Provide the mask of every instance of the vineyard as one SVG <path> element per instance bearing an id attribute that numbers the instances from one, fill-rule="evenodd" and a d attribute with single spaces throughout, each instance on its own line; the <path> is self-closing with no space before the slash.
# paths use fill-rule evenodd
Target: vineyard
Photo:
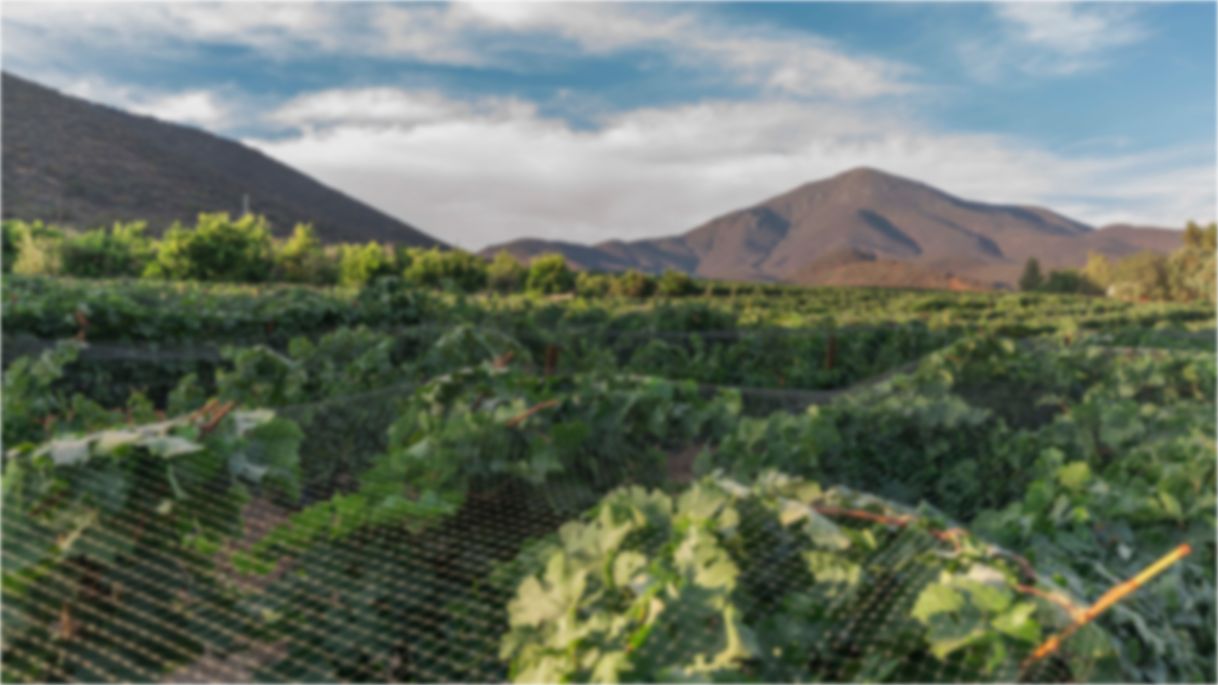
<path id="1" fill-rule="evenodd" d="M 932 293 L 855 289 L 725 290 L 696 296 L 635 298 L 440 292 L 389 277 L 358 288 L 66 279 L 7 275 L 3 295 L 3 680 L 97 682 L 570 681 L 1213 682 L 1216 674 L 1215 539 L 1215 319 L 1212 307 L 1034 293 Z"/>

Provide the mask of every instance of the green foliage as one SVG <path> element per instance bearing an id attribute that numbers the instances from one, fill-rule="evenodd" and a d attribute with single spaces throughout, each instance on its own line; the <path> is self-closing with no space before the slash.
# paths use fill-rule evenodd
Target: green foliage
<path id="1" fill-rule="evenodd" d="M 700 288 L 688 274 L 667 269 L 660 277 L 656 284 L 656 293 L 662 296 L 671 297 L 694 295 L 700 292 Z"/>
<path id="2" fill-rule="evenodd" d="M 487 267 L 487 278 L 489 287 L 493 290 L 506 293 L 517 292 L 523 289 L 528 272 L 527 268 L 505 250 L 500 250 L 495 256 Z"/>
<path id="3" fill-rule="evenodd" d="M 0 225 L 0 246 L 2 246 L 2 253 L 0 253 L 0 260 L 2 260 L 3 273 L 11 273 L 19 255 L 20 246 L 24 229 L 24 222 L 16 220 L 4 220 Z"/>
<path id="4" fill-rule="evenodd" d="M 248 214 L 233 221 L 226 213 L 200 214 L 194 229 L 186 229 L 178 225 L 171 227 L 158 244 L 156 260 L 148 266 L 147 275 L 158 278 L 242 282 L 259 282 L 267 280 L 273 272 L 272 240 L 266 219 Z"/>
<path id="5" fill-rule="evenodd" d="M 404 272 L 404 277 L 409 281 L 420 286 L 467 292 L 475 292 L 487 287 L 487 265 L 481 257 L 462 251 L 433 249 L 414 254 L 411 262 Z"/>
<path id="6" fill-rule="evenodd" d="M 325 250 L 311 225 L 301 224 L 295 227 L 290 238 L 277 246 L 275 251 L 276 273 L 276 280 L 285 282 L 317 284 L 336 284 L 338 277 L 338 264 Z"/>
<path id="7" fill-rule="evenodd" d="M 70 234 L 65 237 L 61 246 L 62 272 L 66 275 L 90 278 L 119 277 L 138 277 L 143 273 L 155 255 L 155 248 L 151 240 L 145 236 L 146 224 L 142 222 L 116 223 L 109 229 L 100 228 L 74 235 Z"/>
<path id="8" fill-rule="evenodd" d="M 903 535 L 932 541 L 933 518 L 916 519 L 878 499 L 767 472 L 751 487 L 721 478 L 704 479 L 677 497 L 636 487 L 618 490 L 520 561 L 523 578 L 509 607 L 511 629 L 501 641 L 501 655 L 511 663 L 510 677 L 517 682 L 618 681 L 922 682 L 947 669 L 967 680 L 1016 680 L 1021 660 L 1047 632 L 1070 620 L 1060 609 L 1016 592 L 1021 577 L 1013 564 L 974 539 L 910 549 L 897 561 L 877 552 L 893 533 L 882 524 L 848 525 L 822 512 L 849 510 L 907 520 Z M 1093 651 L 1068 664 L 1070 679 L 1085 679 L 1097 655 Z M 884 638 L 868 626 L 881 626 L 888 637 L 882 659 L 867 658 L 868 646 Z M 1104 644 L 1094 633 L 1076 643 Z M 917 597 L 912 609 L 902 596 Z"/>
<path id="9" fill-rule="evenodd" d="M 363 245 L 345 244 L 340 247 L 339 284 L 346 286 L 362 286 L 380 277 L 400 275 L 396 253 L 390 246 L 372 242 Z"/>
<path id="10" fill-rule="evenodd" d="M 529 265 L 525 286 L 527 291 L 542 294 L 552 294 L 569 292 L 573 290 L 575 285 L 575 276 L 567 266 L 561 254 L 545 254 L 534 258 Z"/>
<path id="11" fill-rule="evenodd" d="M 643 298 L 651 296 L 656 290 L 656 279 L 636 270 L 631 269 L 613 277 L 610 284 L 610 293 L 618 296 L 632 298 Z"/>
<path id="12" fill-rule="evenodd" d="M 9 221 L 9 236 L 13 241 L 12 251 L 14 257 L 9 269 L 12 273 L 23 274 L 39 274 L 56 275 L 60 273 L 62 268 L 62 259 L 60 247 L 64 234 L 62 230 L 55 227 L 46 225 L 39 221 L 27 222 Z"/>
<path id="13" fill-rule="evenodd" d="M 1019 289 L 1026 292 L 1035 291 L 1041 289 L 1044 284 L 1044 278 L 1042 274 L 1039 262 L 1036 258 L 1029 258 L 1026 263 L 1024 270 L 1019 280 Z"/>
<path id="14" fill-rule="evenodd" d="M 1050 273 L 1038 290 L 1044 292 L 1073 294 L 1096 295 L 1103 294 L 1103 289 L 1080 272 L 1073 270 L 1055 270 Z"/>
<path id="15" fill-rule="evenodd" d="M 292 424 L 275 418 L 271 412 L 238 412 L 227 417 L 210 433 L 185 419 L 58 439 L 40 447 L 22 446 L 7 453 L 4 479 L 3 568 L 4 680 L 19 678 L 45 681 L 97 679 L 88 659 L 64 659 L 64 649 L 76 654 L 109 653 L 112 677 L 140 681 L 198 657 L 207 638 L 210 648 L 223 648 L 227 638 L 207 629 L 213 611 L 235 599 L 212 575 L 212 553 L 241 531 L 241 512 L 251 489 L 266 488 L 287 491 L 295 489 L 296 450 L 302 435 Z M 113 636 L 126 633 L 135 639 L 116 643 Z M 152 600 L 177 596 L 181 601 Z M 44 611 L 49 601 L 57 610 Z"/>
<path id="16" fill-rule="evenodd" d="M 581 297 L 588 298 L 596 298 L 603 297 L 609 294 L 610 284 L 612 277 L 605 274 L 598 274 L 585 271 L 581 271 L 576 274 L 575 289 L 576 293 Z"/>

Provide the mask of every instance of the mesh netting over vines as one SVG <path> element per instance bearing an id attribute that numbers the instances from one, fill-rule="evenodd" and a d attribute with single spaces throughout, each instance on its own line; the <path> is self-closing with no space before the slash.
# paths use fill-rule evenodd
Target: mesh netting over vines
<path id="1" fill-rule="evenodd" d="M 927 331 L 671 335 L 616 337 L 537 335 L 462 325 L 415 336 L 350 328 L 286 345 L 248 345 L 204 352 L 66 343 L 15 360 L 4 373 L 3 672 L 4 681 L 890 681 L 899 682 L 1208 680 L 1214 677 L 1214 360 L 1212 352 L 1122 348 L 1049 338 L 1023 340 Z M 1182 542 L 1193 551 L 1092 621 L 1087 607 Z"/>

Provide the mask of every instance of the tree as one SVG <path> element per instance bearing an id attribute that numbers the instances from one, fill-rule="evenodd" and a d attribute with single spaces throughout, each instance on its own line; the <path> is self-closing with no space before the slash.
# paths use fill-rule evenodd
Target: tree
<path id="1" fill-rule="evenodd" d="M 274 263 L 273 244 L 266 218 L 247 214 L 233 221 L 227 213 L 200 214 L 194 229 L 186 229 L 177 223 L 167 232 L 159 244 L 155 261 L 151 262 L 145 274 L 152 277 L 213 281 L 254 282 L 266 281 L 272 275 Z"/>
<path id="2" fill-rule="evenodd" d="M 336 282 L 338 271 L 334 258 L 327 254 L 313 227 L 308 224 L 297 224 L 290 238 L 280 245 L 275 255 L 277 279 L 289 282 L 323 284 L 330 284 Z"/>
<path id="3" fill-rule="evenodd" d="M 1113 266 L 1110 260 L 1105 256 L 1098 253 L 1092 252 L 1088 254 L 1088 259 L 1081 272 L 1084 277 L 1102 289 L 1106 289 L 1111 283 Z"/>
<path id="4" fill-rule="evenodd" d="M 1168 259 L 1165 255 L 1149 252 L 1139 252 L 1119 260 L 1114 264 L 1111 275 L 1111 286 L 1113 294 L 1124 299 L 1140 300 L 1164 300 L 1169 298 L 1170 286 L 1168 271 Z"/>
<path id="5" fill-rule="evenodd" d="M 355 244 L 345 244 L 340 247 L 339 268 L 339 283 L 346 286 L 359 287 L 380 276 L 394 276 L 398 274 L 398 262 L 396 254 L 392 247 L 374 242 L 369 242 L 363 245 Z"/>
<path id="6" fill-rule="evenodd" d="M 576 275 L 575 290 L 580 297 L 589 298 L 603 297 L 608 294 L 610 286 L 610 281 L 611 277 L 605 274 L 599 274 L 582 271 Z"/>
<path id="7" fill-rule="evenodd" d="M 410 265 L 405 268 L 403 275 L 409 281 L 420 286 L 467 292 L 475 292 L 485 287 L 487 280 L 487 265 L 483 259 L 475 255 L 459 250 L 443 250 L 433 248 L 413 255 Z"/>
<path id="8" fill-rule="evenodd" d="M 655 292 L 656 284 L 655 279 L 639 271 L 631 269 L 615 277 L 611 284 L 611 293 L 619 296 L 635 298 L 642 298 L 650 296 Z"/>
<path id="9" fill-rule="evenodd" d="M 141 275 L 156 254 L 156 248 L 153 242 L 145 236 L 146 224 L 142 222 L 116 223 L 110 229 L 98 228 L 79 234 L 66 236 L 61 247 L 63 272 L 68 275 L 84 277 L 136 277 Z"/>
<path id="10" fill-rule="evenodd" d="M 693 279 L 686 273 L 673 270 L 665 270 L 656 284 L 656 290 L 658 294 L 670 297 L 677 297 L 695 294 L 699 290 Z"/>
<path id="11" fill-rule="evenodd" d="M 1068 269 L 1052 271 L 1039 289 L 1045 292 L 1093 295 L 1102 294 L 1105 290 L 1078 271 Z"/>
<path id="12" fill-rule="evenodd" d="M 14 241 L 13 250 L 13 261 L 9 268 L 13 273 L 26 274 L 56 275 L 60 273 L 62 267 L 61 248 L 65 233 L 57 227 L 45 225 L 40 221 L 25 222 L 17 221 L 12 226 L 10 235 Z"/>
<path id="13" fill-rule="evenodd" d="M 552 253 L 536 257 L 530 264 L 526 281 L 526 289 L 530 292 L 548 294 L 571 292 L 575 285 L 575 276 L 567 266 L 562 254 Z"/>
<path id="14" fill-rule="evenodd" d="M 6 220 L 1 223 L 3 241 L 2 264 L 4 273 L 12 272 L 14 264 L 17 260 L 19 255 L 19 246 L 22 240 L 24 229 L 24 222 L 16 220 Z"/>
<path id="15" fill-rule="evenodd" d="M 527 275 L 527 269 L 506 250 L 500 250 L 487 267 L 487 278 L 489 287 L 500 292 L 515 292 L 521 290 Z"/>
<path id="16" fill-rule="evenodd" d="M 1019 286 L 1022 291 L 1035 291 L 1040 289 L 1044 282 L 1043 276 L 1040 268 L 1039 261 L 1033 257 L 1027 260 L 1023 273 L 1019 280 Z"/>

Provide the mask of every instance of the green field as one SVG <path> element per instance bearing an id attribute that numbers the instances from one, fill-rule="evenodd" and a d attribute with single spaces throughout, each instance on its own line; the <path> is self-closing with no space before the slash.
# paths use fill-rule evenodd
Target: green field
<path id="1" fill-rule="evenodd" d="M 1128 303 L 1084 296 L 727 286 L 680 297 L 595 297 L 439 292 L 390 278 L 359 288 L 72 279 L 7 275 L 4 282 L 3 677 L 5 681 L 893 681 L 1214 681 L 1215 674 L 1215 318 L 1211 305 Z M 1192 552 L 1078 630 L 1069 627 L 1102 595 L 1184 543 Z M 1042 655 L 1036 650 L 1063 630 L 1069 635 Z"/>

